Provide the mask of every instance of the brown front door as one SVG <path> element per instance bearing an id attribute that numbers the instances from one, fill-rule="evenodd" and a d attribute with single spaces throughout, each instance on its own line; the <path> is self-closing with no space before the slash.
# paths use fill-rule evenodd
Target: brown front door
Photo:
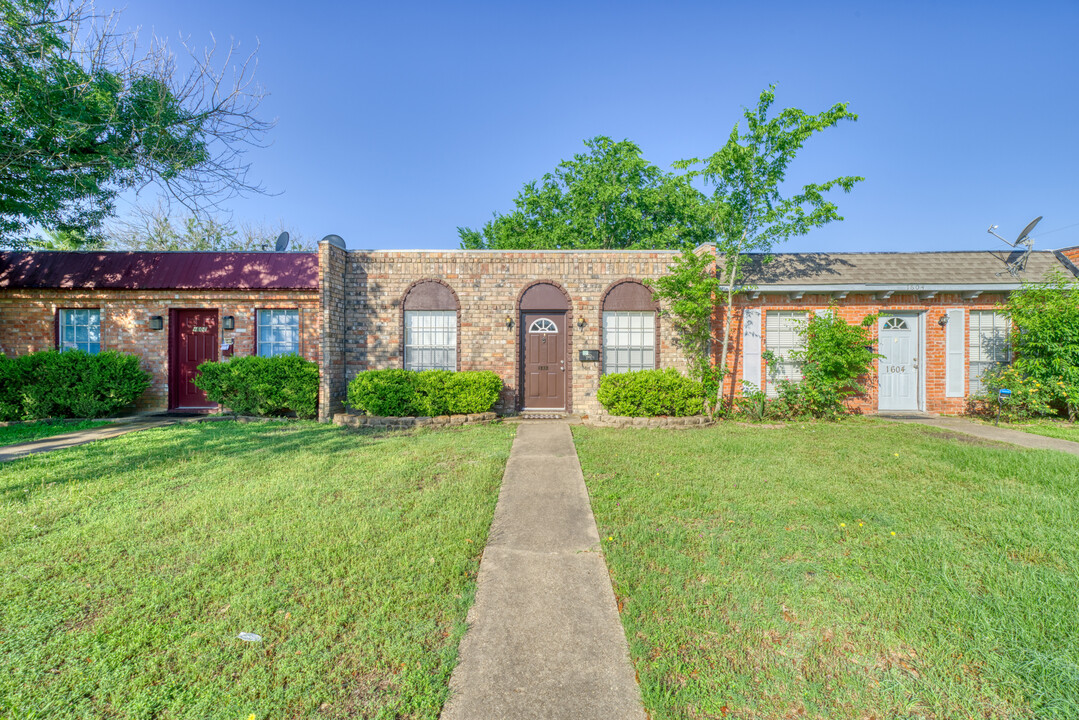
<path id="1" fill-rule="evenodd" d="M 198 365 L 204 362 L 218 360 L 218 310 L 173 310 L 170 319 L 170 331 L 172 335 L 172 350 L 169 369 L 170 409 L 203 409 L 216 407 L 215 403 L 208 401 L 204 392 L 194 385 Z"/>
<path id="2" fill-rule="evenodd" d="M 521 322 L 523 358 L 524 409 L 564 409 L 566 405 L 566 314 L 555 312 L 531 312 L 522 314 Z"/>

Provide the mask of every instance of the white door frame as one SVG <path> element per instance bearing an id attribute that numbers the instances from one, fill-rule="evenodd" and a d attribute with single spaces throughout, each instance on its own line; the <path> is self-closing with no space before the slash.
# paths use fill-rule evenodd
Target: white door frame
<path id="1" fill-rule="evenodd" d="M 895 317 L 912 318 L 918 322 L 918 329 L 915 335 L 916 346 L 913 355 L 917 360 L 916 397 L 917 409 L 905 411 L 880 408 L 880 387 L 879 383 L 881 358 L 877 358 L 878 381 L 877 402 L 878 412 L 924 412 L 926 392 L 926 358 L 924 352 L 926 345 L 926 324 L 927 310 L 903 310 L 889 311 L 882 309 L 879 314 L 878 325 L 878 347 L 880 320 L 886 317 Z"/>

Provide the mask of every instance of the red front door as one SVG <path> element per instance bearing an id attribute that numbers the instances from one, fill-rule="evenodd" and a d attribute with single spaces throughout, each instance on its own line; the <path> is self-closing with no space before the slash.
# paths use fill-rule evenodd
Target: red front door
<path id="1" fill-rule="evenodd" d="M 522 332 L 524 394 L 523 403 L 524 409 L 564 409 L 566 405 L 566 312 L 527 312 L 522 314 L 520 327 Z"/>
<path id="2" fill-rule="evenodd" d="M 216 361 L 218 357 L 218 310 L 174 310 L 170 319 L 170 326 L 172 334 L 172 356 L 170 360 L 169 382 L 170 392 L 170 409 L 203 409 L 216 407 L 216 404 L 208 401 L 204 392 L 194 385 L 198 365 L 207 361 Z"/>

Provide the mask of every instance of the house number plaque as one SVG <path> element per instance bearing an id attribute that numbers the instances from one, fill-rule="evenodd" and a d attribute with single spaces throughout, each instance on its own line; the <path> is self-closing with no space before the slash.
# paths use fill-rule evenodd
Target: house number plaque
<path id="1" fill-rule="evenodd" d="M 906 369 L 905 365 L 892 365 L 890 366 L 886 366 L 886 372 L 891 373 L 905 373 Z"/>
<path id="2" fill-rule="evenodd" d="M 203 333 L 208 332 L 208 327 L 206 326 L 194 326 L 196 327 L 192 327 L 192 332 Z"/>

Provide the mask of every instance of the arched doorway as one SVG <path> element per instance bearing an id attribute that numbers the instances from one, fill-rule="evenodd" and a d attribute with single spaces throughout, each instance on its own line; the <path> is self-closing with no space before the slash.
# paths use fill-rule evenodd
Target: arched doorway
<path id="1" fill-rule="evenodd" d="M 567 397 L 569 368 L 568 352 L 570 305 L 568 298 L 561 288 L 551 282 L 537 282 L 527 287 L 519 299 L 519 334 L 521 405 L 523 410 L 569 410 Z"/>

